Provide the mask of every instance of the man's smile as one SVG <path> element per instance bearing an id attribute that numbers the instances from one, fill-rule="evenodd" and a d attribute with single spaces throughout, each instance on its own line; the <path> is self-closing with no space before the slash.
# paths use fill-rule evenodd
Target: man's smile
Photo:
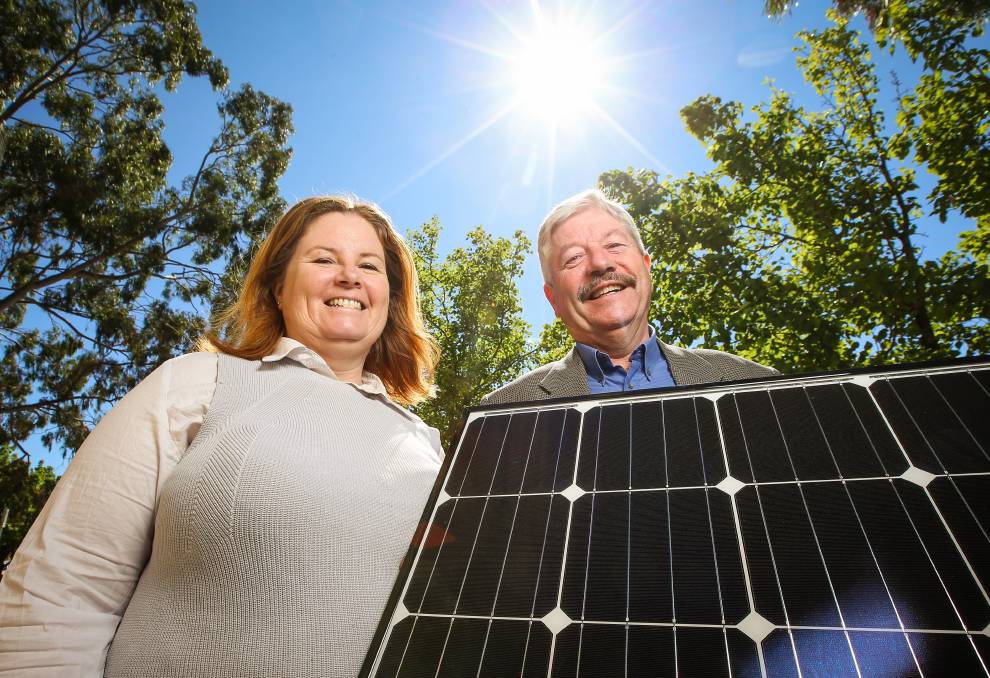
<path id="1" fill-rule="evenodd" d="M 626 288 L 636 286 L 636 278 L 630 275 L 613 272 L 609 272 L 604 274 L 595 276 L 585 285 L 578 290 L 578 298 L 581 302 L 585 302 L 598 299 L 611 294 L 621 291 Z"/>

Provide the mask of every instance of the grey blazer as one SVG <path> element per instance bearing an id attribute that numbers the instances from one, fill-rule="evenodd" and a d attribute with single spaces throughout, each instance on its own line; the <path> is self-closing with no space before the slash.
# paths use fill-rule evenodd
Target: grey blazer
<path id="1" fill-rule="evenodd" d="M 486 405 L 590 395 L 585 368 L 575 346 L 562 360 L 544 365 L 518 378 L 483 397 L 480 404 Z M 687 349 L 668 345 L 658 340 L 659 345 L 667 361 L 676 385 L 691 385 L 772 376 L 780 374 L 777 370 L 725 352 L 707 349 Z"/>

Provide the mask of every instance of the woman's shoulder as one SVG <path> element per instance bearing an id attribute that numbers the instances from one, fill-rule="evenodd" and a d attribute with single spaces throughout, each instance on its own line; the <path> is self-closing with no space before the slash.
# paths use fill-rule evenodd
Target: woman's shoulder
<path id="1" fill-rule="evenodd" d="M 217 375 L 218 353 L 198 351 L 177 356 L 166 361 L 154 371 L 152 375 L 160 373 L 160 377 L 168 381 L 171 388 L 210 383 L 215 384 Z"/>
<path id="2" fill-rule="evenodd" d="M 191 392 L 199 393 L 209 389 L 211 394 L 217 382 L 218 358 L 216 353 L 202 352 L 193 352 L 175 357 L 165 361 L 151 372 L 126 396 L 124 400 L 152 398 L 160 398 L 167 404 L 175 394 L 187 394 Z"/>

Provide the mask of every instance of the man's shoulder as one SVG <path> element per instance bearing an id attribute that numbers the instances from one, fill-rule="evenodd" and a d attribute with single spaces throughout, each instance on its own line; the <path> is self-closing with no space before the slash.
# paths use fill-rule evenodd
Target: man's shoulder
<path id="1" fill-rule="evenodd" d="M 479 403 L 483 405 L 489 405 L 542 399 L 547 395 L 539 388 L 539 384 L 552 369 L 560 368 L 562 361 L 555 361 L 541 366 L 522 375 L 484 396 Z"/>
<path id="2" fill-rule="evenodd" d="M 480 400 L 480 405 L 489 405 L 547 399 L 548 394 L 540 385 L 552 371 L 568 369 L 567 362 L 567 357 L 560 360 L 550 362 L 521 375 L 508 383 L 489 393 Z"/>
<path id="3" fill-rule="evenodd" d="M 670 362 L 677 362 L 680 370 L 690 375 L 690 381 L 682 376 L 678 384 L 713 382 L 755 378 L 779 375 L 779 370 L 727 352 L 711 349 L 698 348 L 694 349 L 663 345 Z"/>

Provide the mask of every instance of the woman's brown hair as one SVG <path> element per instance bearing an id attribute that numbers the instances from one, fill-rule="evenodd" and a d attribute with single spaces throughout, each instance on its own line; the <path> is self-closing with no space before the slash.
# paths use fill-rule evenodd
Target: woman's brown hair
<path id="1" fill-rule="evenodd" d="M 365 362 L 365 369 L 376 374 L 383 382 L 391 398 L 400 404 L 413 405 L 429 397 L 438 351 L 435 343 L 426 331 L 418 305 L 416 273 L 411 252 L 386 215 L 377 205 L 350 196 L 321 196 L 303 199 L 287 211 L 264 240 L 252 260 L 237 299 L 232 305 L 215 316 L 212 329 L 200 340 L 199 349 L 218 351 L 247 359 L 256 360 L 270 354 L 286 330 L 273 292 L 283 280 L 288 264 L 297 244 L 313 221 L 321 215 L 336 212 L 357 214 L 376 230 L 383 246 L 390 291 L 388 318 L 382 334 L 372 347 Z"/>

